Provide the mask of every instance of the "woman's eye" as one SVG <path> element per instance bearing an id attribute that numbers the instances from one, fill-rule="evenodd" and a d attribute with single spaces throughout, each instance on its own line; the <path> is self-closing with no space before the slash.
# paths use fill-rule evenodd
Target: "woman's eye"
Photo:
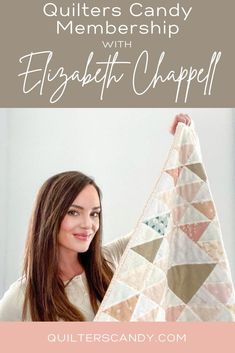
<path id="1" fill-rule="evenodd" d="M 99 217 L 99 212 L 93 212 L 91 215 L 91 216 L 97 218 L 95 217 Z"/>
<path id="2" fill-rule="evenodd" d="M 78 211 L 74 210 L 69 210 L 68 213 L 69 215 L 76 216 L 79 214 Z"/>

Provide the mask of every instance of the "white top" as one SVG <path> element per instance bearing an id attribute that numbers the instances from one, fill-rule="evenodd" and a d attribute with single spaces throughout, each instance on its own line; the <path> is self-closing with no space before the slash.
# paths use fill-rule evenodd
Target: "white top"
<path id="1" fill-rule="evenodd" d="M 22 312 L 24 300 L 25 284 L 25 279 L 20 278 L 12 284 L 9 288 L 5 293 L 3 297 L 0 301 L 0 321 L 22 321 Z M 88 286 L 86 276 L 84 271 L 83 273 L 74 277 L 68 284 L 65 288 L 66 293 L 70 302 L 80 310 L 84 316 L 86 321 L 93 321 L 95 314 L 92 308 L 89 297 L 88 290 Z M 108 244 L 103 247 L 103 253 L 105 257 L 110 263 L 110 267 L 114 270 L 116 269 L 123 253 L 130 238 L 129 234 Z M 32 321 L 29 313 L 26 318 L 27 321 Z"/>

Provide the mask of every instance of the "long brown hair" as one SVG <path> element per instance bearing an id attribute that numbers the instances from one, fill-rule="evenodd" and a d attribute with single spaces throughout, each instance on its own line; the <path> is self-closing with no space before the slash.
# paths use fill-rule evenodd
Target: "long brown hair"
<path id="1" fill-rule="evenodd" d="M 96 184 L 93 179 L 77 171 L 70 171 L 58 174 L 52 177 L 45 182 L 40 189 L 37 197 L 34 211 L 32 217 L 26 244 L 23 274 L 26 279 L 26 288 L 22 319 L 26 321 L 27 311 L 29 310 L 32 321 L 84 321 L 85 319 L 83 315 L 68 299 L 65 292 L 65 285 L 59 276 L 58 263 L 58 245 L 57 238 L 61 223 L 69 208 L 74 200 L 84 187 L 90 184 L 94 186 L 101 200 L 101 193 L 99 188 Z M 99 228 L 89 247 L 88 251 L 83 253 L 77 254 L 86 274 L 88 284 L 90 300 L 94 313 L 98 308 L 97 301 L 101 302 L 113 275 L 112 271 L 102 255 L 101 248 L 102 222 L 102 207 L 101 209 L 99 223 Z M 78 296 L 84 293 L 77 293 Z"/>

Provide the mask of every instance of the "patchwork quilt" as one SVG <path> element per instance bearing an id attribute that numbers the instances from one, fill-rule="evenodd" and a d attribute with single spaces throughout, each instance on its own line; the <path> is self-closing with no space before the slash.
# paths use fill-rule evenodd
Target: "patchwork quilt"
<path id="1" fill-rule="evenodd" d="M 235 294 L 228 263 L 223 244 L 219 222 L 206 175 L 201 158 L 200 148 L 197 137 L 193 128 L 180 123 L 177 128 L 174 141 L 163 169 L 154 189 L 149 198 L 112 280 L 94 321 L 223 321 L 235 321 Z"/>

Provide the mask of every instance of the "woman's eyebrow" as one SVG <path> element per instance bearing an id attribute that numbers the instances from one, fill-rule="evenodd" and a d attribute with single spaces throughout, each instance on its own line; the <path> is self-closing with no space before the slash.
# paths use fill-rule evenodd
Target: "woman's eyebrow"
<path id="1" fill-rule="evenodd" d="M 70 206 L 78 209 L 84 210 L 84 207 L 74 204 L 73 204 Z M 92 210 L 99 210 L 102 208 L 99 206 L 95 206 L 97 207 L 93 207 Z"/>

